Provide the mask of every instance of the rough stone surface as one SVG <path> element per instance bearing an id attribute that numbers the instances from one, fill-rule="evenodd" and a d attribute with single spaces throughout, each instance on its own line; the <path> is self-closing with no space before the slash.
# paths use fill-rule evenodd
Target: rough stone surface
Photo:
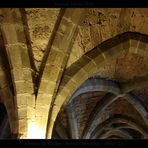
<path id="1" fill-rule="evenodd" d="M 85 53 L 89 51 L 102 42 L 117 35 L 121 33 L 130 31 L 135 32 L 139 32 L 144 34 L 148 33 L 147 27 L 148 19 L 148 11 L 147 9 L 133 8 L 106 8 L 107 9 L 101 8 L 89 8 L 85 18 L 84 19 L 82 24 L 80 25 L 78 34 L 73 46 L 72 51 L 71 57 L 67 66 L 69 66 Z"/>
<path id="2" fill-rule="evenodd" d="M 82 131 L 83 133 L 84 128 L 86 125 L 86 123 L 91 112 L 95 106 L 98 101 L 106 94 L 102 92 L 97 92 L 95 93 L 89 93 L 83 94 L 76 98 L 73 103 L 74 103 L 74 106 L 77 118 L 79 134 L 81 137 Z M 63 124 L 66 129 L 68 128 L 67 121 L 68 120 L 66 114 L 65 110 L 64 112 L 63 110 L 58 116 L 61 120 L 61 124 Z"/>
<path id="3" fill-rule="evenodd" d="M 88 119 L 97 102 L 100 102 L 102 98 L 105 94 L 105 93 L 100 92 L 97 92 L 93 93 L 86 93 L 81 95 L 74 100 L 74 105 L 77 117 L 78 127 L 79 131 L 79 135 L 81 138 L 84 128 L 87 124 Z M 95 125 L 96 125 L 102 122 L 116 114 L 126 115 L 136 120 L 137 121 L 143 121 L 143 120 L 140 116 L 138 112 L 135 110 L 131 104 L 127 102 L 125 98 L 119 98 L 119 99 L 115 101 L 112 105 L 108 106 L 98 119 L 97 121 L 96 119 Z M 61 124 L 63 124 L 66 129 L 68 129 L 67 120 L 68 120 L 65 112 L 61 112 L 58 116 L 61 120 Z M 143 126 L 145 126 L 144 122 L 142 122 Z M 140 92 L 139 95 L 140 97 Z M 55 123 L 58 124 L 60 123 Z"/>
<path id="4" fill-rule="evenodd" d="M 139 113 L 135 110 L 131 104 L 127 102 L 124 98 L 121 98 L 116 101 L 105 110 L 101 116 L 101 122 L 105 121 L 106 119 L 114 115 L 115 114 L 119 114 L 126 115 L 133 118 L 134 119 L 138 121 L 143 121 L 143 120 L 139 115 Z M 144 121 L 142 124 L 144 125 Z M 100 122 L 100 120 L 97 121 Z"/>
<path id="5" fill-rule="evenodd" d="M 111 79 L 118 82 L 125 82 L 136 77 L 140 77 L 144 76 L 148 74 L 148 58 L 139 56 L 139 55 L 131 53 L 123 52 L 120 56 L 115 59 L 111 60 L 113 61 L 106 62 L 105 66 L 100 68 L 98 73 L 95 74 L 100 76 L 104 78 Z"/>
<path id="6" fill-rule="evenodd" d="M 134 40 L 129 40 L 132 45 L 129 51 L 127 50 L 123 52 L 121 47 L 127 47 L 127 44 L 116 46 L 116 48 L 112 48 L 111 52 L 107 52 L 95 61 L 97 64 L 109 56 L 119 48 L 121 54 L 101 65 L 99 70 L 95 64 L 87 64 L 82 70 L 81 67 L 85 62 L 83 61 L 90 61 L 90 58 L 95 57 L 96 51 L 89 56 L 81 59 L 82 65 L 78 63 L 74 64 L 73 63 L 80 59 L 83 55 L 93 49 L 94 47 L 111 38 L 122 33 L 131 31 L 148 35 L 147 23 L 148 25 L 148 10 L 144 8 L 89 8 L 87 13 L 78 27 L 78 34 L 76 34 L 76 38 L 74 40 L 75 28 L 79 19 L 78 15 L 73 15 L 73 11 L 70 9 L 67 10 L 65 15 L 62 20 L 57 32 L 55 32 L 55 39 L 51 47 L 52 51 L 49 52 L 47 62 L 41 65 L 46 67 L 41 78 L 40 92 L 36 81 L 32 81 L 32 74 L 36 79 L 39 77 L 35 77 L 31 66 L 26 43 L 26 38 L 22 21 L 19 9 L 0 9 L 0 26 L 2 31 L 0 35 L 0 50 L 0 64 L 0 102 L 5 104 L 8 114 L 12 118 L 16 118 L 15 114 L 12 110 L 14 102 L 18 108 L 17 110 L 19 122 L 18 128 L 22 138 L 26 138 L 29 122 L 35 121 L 38 126 L 40 126 L 43 135 L 45 135 L 47 127 L 46 126 L 49 108 L 52 108 L 49 104 L 53 105 L 53 111 L 50 126 L 51 127 L 54 122 L 55 116 L 58 112 L 66 95 L 72 96 L 68 93 L 74 88 L 80 85 L 82 78 L 89 78 L 89 71 L 96 71 L 95 76 L 119 82 L 127 82 L 132 79 L 136 80 L 137 77 L 143 77 L 148 75 L 148 59 L 146 51 L 147 51 L 147 37 L 142 38 L 146 43 L 138 42 Z M 33 59 L 36 65 L 38 71 L 51 36 L 53 35 L 53 29 L 57 20 L 60 9 L 58 8 L 26 8 L 25 10 L 27 18 L 28 28 L 33 55 Z M 74 99 L 73 104 L 77 118 L 79 133 L 81 137 L 85 127 L 88 123 L 88 119 L 97 102 L 100 102 L 107 92 L 90 92 L 81 95 Z M 137 111 L 124 98 L 120 98 L 107 108 L 95 122 L 96 125 L 116 114 L 127 115 L 139 121 L 141 125 L 145 126 L 145 130 L 148 129 Z M 70 132 L 67 113 L 63 107 L 58 116 L 60 122 L 55 122 L 55 130 L 58 123 L 65 128 L 67 132 Z M 132 92 L 141 99 L 148 110 L 148 87 L 144 87 L 137 89 Z M 63 91 L 60 95 L 58 102 L 56 96 L 57 83 L 61 84 L 61 78 L 65 77 L 62 72 L 66 64 L 69 68 L 72 63 L 74 68 L 68 69 L 67 79 L 62 83 Z M 12 90 L 10 94 L 3 90 L 6 89 Z M 76 12 L 75 14 L 82 14 L 80 9 Z M 55 96 L 55 102 L 51 101 L 52 96 Z M 7 53 L 7 57 L 3 55 L 3 50 Z M 66 59 L 69 57 L 69 51 L 71 51 L 68 63 Z M 79 70 L 79 74 L 75 73 L 75 70 Z M 67 87 L 64 88 L 64 84 L 68 84 Z M 140 51 L 136 49 L 140 46 Z M 33 84 L 36 89 L 34 92 Z M 17 121 L 13 121 L 9 121 L 14 123 Z M 133 36 L 135 39 L 137 36 Z M 13 123 L 13 129 L 15 126 Z M 53 132 L 49 132 L 50 135 Z M 109 44 L 114 44 L 114 42 Z"/>
<path id="7" fill-rule="evenodd" d="M 52 34 L 53 29 L 60 9 L 58 8 L 26 8 L 27 21 L 28 23 L 30 36 L 31 40 L 31 44 L 33 52 L 35 62 L 37 69 L 39 68 L 41 61 L 48 44 L 50 37 Z"/>
<path id="8" fill-rule="evenodd" d="M 144 103 L 146 108 L 148 109 L 148 87 L 144 87 L 144 88 L 137 89 L 132 92 L 137 95 L 137 96 L 141 98 L 141 99 Z"/>

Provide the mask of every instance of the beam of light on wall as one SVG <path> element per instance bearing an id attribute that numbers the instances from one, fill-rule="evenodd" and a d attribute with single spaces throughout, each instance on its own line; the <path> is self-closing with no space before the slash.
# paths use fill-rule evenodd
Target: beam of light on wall
<path id="1" fill-rule="evenodd" d="M 43 129 L 38 125 L 34 122 L 30 122 L 29 126 L 28 124 L 28 129 L 27 138 L 30 139 L 45 139 L 45 133 Z"/>

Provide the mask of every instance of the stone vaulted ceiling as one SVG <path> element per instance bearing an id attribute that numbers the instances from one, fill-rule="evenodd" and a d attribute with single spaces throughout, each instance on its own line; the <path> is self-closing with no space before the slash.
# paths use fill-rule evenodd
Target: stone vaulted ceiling
<path id="1" fill-rule="evenodd" d="M 23 9 L 13 8 L 0 9 L 0 104 L 1 116 L 0 120 L 1 138 L 9 138 L 13 137 L 23 139 L 29 138 L 54 139 L 148 139 L 148 29 L 148 9 L 142 8 L 74 8 L 71 9 L 67 8 L 27 8 Z"/>

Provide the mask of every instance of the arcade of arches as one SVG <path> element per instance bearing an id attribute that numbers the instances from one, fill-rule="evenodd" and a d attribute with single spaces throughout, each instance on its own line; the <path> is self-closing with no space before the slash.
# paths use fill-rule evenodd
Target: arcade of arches
<path id="1" fill-rule="evenodd" d="M 1 8 L 0 11 L 0 130 L 0 139 L 10 138 L 19 139 L 148 139 L 148 28 L 148 9 L 140 8 L 61 8 Z"/>

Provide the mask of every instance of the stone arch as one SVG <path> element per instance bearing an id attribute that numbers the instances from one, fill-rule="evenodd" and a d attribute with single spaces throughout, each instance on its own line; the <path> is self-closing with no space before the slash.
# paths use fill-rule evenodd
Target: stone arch
<path id="1" fill-rule="evenodd" d="M 118 129 L 117 130 L 113 129 L 110 130 L 105 132 L 99 136 L 99 139 L 106 139 L 110 136 L 114 135 L 123 137 L 125 139 L 133 139 L 133 137 L 126 132 Z"/>
<path id="2" fill-rule="evenodd" d="M 64 103 L 67 99 L 68 100 L 80 85 L 91 76 L 96 73 L 101 66 L 108 60 L 117 56 L 124 50 L 126 50 L 130 52 L 135 52 L 144 56 L 147 56 L 147 45 L 148 39 L 147 35 L 131 32 L 126 32 L 106 41 L 105 41 L 97 46 L 89 52 L 82 56 L 79 60 L 74 63 L 68 68 L 67 68 L 65 72 L 56 98 L 54 104 L 51 115 L 49 118 L 49 127 L 47 131 L 48 136 L 46 137 L 51 137 L 52 130 L 54 123 L 54 122 L 61 107 Z"/>
<path id="3" fill-rule="evenodd" d="M 139 98 L 131 93 L 125 94 L 121 94 L 122 91 L 120 90 L 119 85 L 111 81 L 105 80 L 102 79 L 102 80 L 96 78 L 93 78 L 89 79 L 75 92 L 71 98 L 72 99 L 73 99 L 78 96 L 82 94 L 87 92 L 104 91 L 106 92 L 107 91 L 114 94 L 115 95 L 108 94 L 103 98 L 106 98 L 102 100 L 101 103 L 97 104 L 95 108 L 92 112 L 89 119 L 88 120 L 87 128 L 89 129 L 89 125 L 90 127 L 92 123 L 96 121 L 94 120 L 99 116 L 96 114 L 99 114 L 107 107 L 118 99 L 118 98 L 123 97 L 136 109 L 144 120 L 146 124 L 147 125 L 148 125 L 147 120 L 148 113 L 147 110 L 144 105 L 143 102 L 141 102 L 140 98 Z M 116 95 L 118 96 L 113 96 Z"/>
<path id="4" fill-rule="evenodd" d="M 144 120 L 147 125 L 147 114 L 148 114 L 146 109 L 144 105 L 137 96 L 135 96 L 131 93 L 125 94 L 121 94 L 122 91 L 120 89 L 118 84 L 112 81 L 103 79 L 96 78 L 92 78 L 84 82 L 80 87 L 73 95 L 70 100 L 69 103 L 75 98 L 84 93 L 88 92 L 92 92 L 101 91 L 108 92 L 114 94 L 114 95 L 109 94 L 103 98 L 106 98 L 100 102 L 102 103 L 97 104 L 95 108 L 92 112 L 89 119 L 88 120 L 87 128 L 89 129 L 93 122 L 95 122 L 96 118 L 100 115 L 96 115 L 99 114 L 106 108 L 111 104 L 117 100 L 117 99 L 121 97 L 125 97 L 126 100 L 137 110 Z"/>
<path id="5" fill-rule="evenodd" d="M 3 19 L 1 22 L 0 27 L 3 40 L 6 54 L 8 61 L 10 69 L 11 78 L 13 89 L 14 106 L 17 111 L 18 123 L 18 138 L 25 138 L 26 136 L 28 123 L 31 117 L 35 115 L 31 113 L 35 112 L 34 111 L 35 101 L 34 93 L 34 89 L 32 77 L 32 71 L 30 63 L 28 47 L 27 47 L 25 31 L 25 26 L 22 20 L 22 14 L 19 8 L 15 8 L 9 9 L 10 8 L 6 8 L 1 10 L 1 14 L 3 15 Z"/>
<path id="6" fill-rule="evenodd" d="M 17 114 L 17 110 L 15 102 L 14 92 L 12 83 L 10 67 L 8 60 L 7 53 L 6 55 L 6 50 L 4 44 L 1 32 L 0 33 L 0 96 L 1 100 L 5 107 L 7 112 L 9 122 L 12 135 L 16 138 L 18 131 Z"/>
<path id="7" fill-rule="evenodd" d="M 145 136 L 143 137 L 147 139 L 148 137 L 148 131 L 146 130 L 145 129 L 141 124 L 132 118 L 124 115 L 119 115 L 117 114 L 115 115 L 110 118 L 109 118 L 100 124 L 94 129 L 92 133 L 90 133 L 90 137 L 88 138 L 93 138 L 95 135 L 95 138 L 97 133 L 97 135 L 102 132 L 105 127 L 107 127 L 113 123 L 124 123 L 130 127 L 138 131 L 143 135 Z"/>

